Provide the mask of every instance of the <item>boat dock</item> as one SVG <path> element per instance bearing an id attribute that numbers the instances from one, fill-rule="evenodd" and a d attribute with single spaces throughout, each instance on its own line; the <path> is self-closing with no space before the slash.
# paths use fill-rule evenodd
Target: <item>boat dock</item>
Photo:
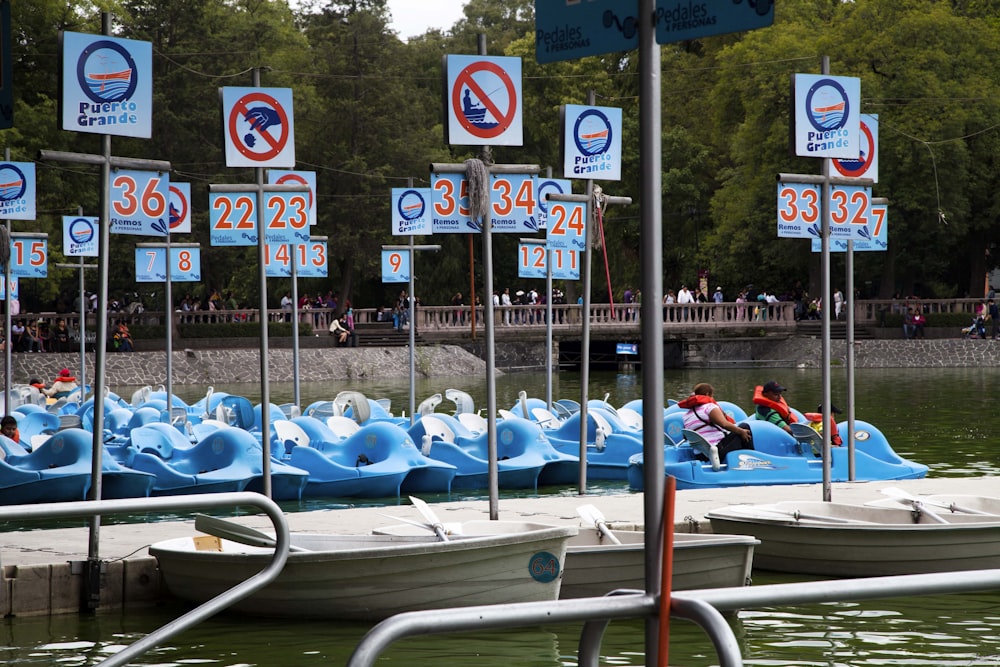
<path id="1" fill-rule="evenodd" d="M 0 552 L 3 579 L 0 588 L 0 613 L 7 615 L 44 615 L 52 613 L 74 613 L 80 610 L 89 540 L 88 527 L 4 532 Z M 154 542 L 195 533 L 193 520 L 105 525 L 100 526 L 101 594 L 100 609 L 153 603 L 163 595 L 155 560 L 147 554 L 147 547 Z M 612 526 L 620 529 L 643 527 L 643 494 L 583 495 L 570 493 L 499 501 L 500 519 L 579 525 L 578 507 L 587 503 L 596 506 Z M 712 532 L 705 513 L 732 504 L 822 499 L 822 486 L 816 484 L 685 490 L 677 492 L 674 514 L 676 532 Z M 287 514 L 291 532 L 317 532 L 341 534 L 369 533 L 375 528 L 400 522 L 392 517 L 420 521 L 420 513 L 404 499 L 397 506 L 318 510 Z M 893 486 L 916 496 L 938 494 L 1000 495 L 996 477 L 964 477 L 832 484 L 832 499 L 837 502 L 862 503 L 886 497 L 879 490 Z M 431 506 L 443 522 L 455 522 L 489 518 L 489 501 L 476 499 L 435 503 Z M 271 528 L 270 521 L 263 513 L 232 519 L 242 524 L 268 532 Z"/>

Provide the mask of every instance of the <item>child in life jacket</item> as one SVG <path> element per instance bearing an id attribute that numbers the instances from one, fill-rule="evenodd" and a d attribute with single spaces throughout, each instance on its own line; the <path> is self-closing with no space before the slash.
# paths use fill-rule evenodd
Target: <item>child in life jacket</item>
<path id="1" fill-rule="evenodd" d="M 835 416 L 834 415 L 843 413 L 836 405 L 831 405 L 830 429 L 832 446 L 842 446 L 843 442 L 839 434 Z M 822 435 L 823 430 L 822 417 L 822 405 L 819 405 L 816 413 L 805 413 L 805 417 L 809 420 L 809 426 Z"/>

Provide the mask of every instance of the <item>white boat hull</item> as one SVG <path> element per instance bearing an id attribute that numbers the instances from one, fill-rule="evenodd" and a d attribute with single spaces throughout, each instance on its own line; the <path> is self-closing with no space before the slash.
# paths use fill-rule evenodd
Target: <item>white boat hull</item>
<path id="1" fill-rule="evenodd" d="M 602 596 L 615 589 L 645 589 L 645 568 L 644 533 L 640 531 L 613 531 L 622 544 L 616 545 L 600 537 L 595 529 L 583 529 L 577 536 L 571 539 L 567 551 L 565 572 L 560 595 L 561 599 Z M 683 590 L 743 586 L 749 583 L 757 540 L 743 535 L 726 535 L 675 533 L 674 540 L 672 590 Z"/>
<path id="2" fill-rule="evenodd" d="M 765 570 L 837 577 L 860 577 L 928 573 L 996 568 L 1000 566 L 1000 517 L 963 514 L 946 514 L 946 523 L 935 523 L 927 513 L 916 513 L 911 510 L 805 501 L 789 501 L 766 505 L 737 505 L 707 513 L 714 531 L 756 536 L 762 543 L 755 550 L 754 567 Z"/>
<path id="3" fill-rule="evenodd" d="M 273 583 L 231 607 L 236 611 L 260 616 L 360 620 L 378 620 L 401 612 L 475 605 L 554 600 L 558 598 L 567 541 L 578 529 L 530 524 L 531 529 L 506 534 L 440 542 L 436 537 L 356 536 L 293 534 L 291 543 L 311 551 L 290 553 L 285 569 Z M 198 538 L 221 546 L 222 551 L 198 550 L 193 536 L 164 541 L 150 546 L 150 553 L 157 558 L 166 587 L 176 598 L 201 603 L 256 574 L 270 559 L 271 549 L 253 547 L 215 538 Z"/>

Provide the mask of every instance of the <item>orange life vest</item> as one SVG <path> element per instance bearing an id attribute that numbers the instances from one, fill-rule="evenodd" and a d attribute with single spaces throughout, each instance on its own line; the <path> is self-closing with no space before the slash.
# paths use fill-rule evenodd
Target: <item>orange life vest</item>
<path id="1" fill-rule="evenodd" d="M 836 420 L 831 413 L 830 420 L 831 445 L 836 446 L 842 446 L 843 442 L 840 436 Z M 822 413 L 804 413 L 804 415 L 810 422 L 810 426 L 814 428 L 817 432 L 822 433 Z"/>
<path id="2" fill-rule="evenodd" d="M 753 398 L 753 404 L 773 409 L 788 423 L 797 423 L 797 417 L 790 411 L 789 407 L 783 397 L 780 397 L 779 401 L 774 401 L 763 396 L 763 386 L 756 386 Z"/>
<path id="3" fill-rule="evenodd" d="M 693 394 L 688 397 L 678 402 L 677 405 L 682 408 L 689 409 L 694 409 L 702 405 L 710 403 L 717 403 L 714 398 L 704 395 Z M 730 423 L 735 423 L 734 419 L 723 411 L 723 414 Z"/>

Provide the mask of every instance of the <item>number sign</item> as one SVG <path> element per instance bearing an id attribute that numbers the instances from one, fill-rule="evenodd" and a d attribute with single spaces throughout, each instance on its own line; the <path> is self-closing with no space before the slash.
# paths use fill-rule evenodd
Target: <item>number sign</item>
<path id="1" fill-rule="evenodd" d="M 854 252 L 874 252 L 887 250 L 888 241 L 887 226 L 887 206 L 883 204 L 871 204 L 868 215 L 869 221 L 861 233 L 862 239 L 853 239 L 854 243 L 853 248 Z M 847 239 L 830 239 L 829 248 L 831 252 L 847 252 Z M 812 252 L 821 252 L 822 244 L 821 239 L 813 239 L 812 244 Z"/>
<path id="2" fill-rule="evenodd" d="M 431 183 L 432 197 L 432 233 L 472 233 L 481 231 L 479 224 L 472 221 L 469 207 L 468 192 L 468 183 L 462 174 L 433 174 Z"/>
<path id="3" fill-rule="evenodd" d="M 779 238 L 819 238 L 821 234 L 821 187 L 815 184 L 783 183 L 779 182 L 777 192 L 777 229 Z"/>
<path id="4" fill-rule="evenodd" d="M 547 231 L 547 243 L 550 248 L 568 250 L 584 250 L 586 243 L 586 202 L 566 202 L 558 201 L 549 203 Z"/>
<path id="5" fill-rule="evenodd" d="M 110 186 L 111 195 L 110 208 L 110 233 L 155 236 L 167 236 L 169 228 L 169 177 L 159 172 L 128 170 L 119 170 L 112 175 Z"/>
<path id="6" fill-rule="evenodd" d="M 537 197 L 537 180 L 534 176 L 523 174 L 496 174 L 491 177 L 491 202 L 492 210 L 491 231 L 499 233 L 534 233 L 539 231 Z"/>
<path id="7" fill-rule="evenodd" d="M 34 235 L 27 237 L 20 237 L 14 233 L 11 240 L 11 275 L 21 278 L 47 278 L 47 238 Z"/>
<path id="8" fill-rule="evenodd" d="M 266 261 L 265 265 L 266 277 L 272 278 L 285 277 L 292 277 L 292 260 L 296 261 L 296 277 L 328 277 L 327 246 L 327 241 L 314 239 L 307 244 L 289 245 L 266 245 Z"/>
<path id="9" fill-rule="evenodd" d="M 19 278 L 11 276 L 10 281 L 10 292 L 12 299 L 16 300 L 19 299 L 19 290 L 18 286 L 19 282 Z M 5 289 L 3 277 L 0 275 L 0 300 L 6 300 L 7 291 Z"/>
<path id="10" fill-rule="evenodd" d="M 167 278 L 166 271 L 166 265 L 167 247 L 135 247 L 136 282 L 165 282 Z M 200 247 L 188 246 L 170 247 L 171 264 L 170 269 L 170 282 L 201 282 L 200 257 Z"/>
<path id="11" fill-rule="evenodd" d="M 869 220 L 869 210 L 871 206 L 871 187 L 834 185 L 830 189 L 829 212 L 830 210 L 830 234 L 832 238 L 859 240 L 867 240 L 871 238 L 867 228 Z"/>
<path id="12" fill-rule="evenodd" d="M 410 278 L 410 253 L 408 252 L 389 250 L 382 250 L 382 283 L 408 283 Z"/>
<path id="13" fill-rule="evenodd" d="M 543 245 L 533 244 L 520 244 L 518 251 L 518 278 L 545 278 L 549 255 L 552 259 L 552 278 L 559 280 L 579 280 L 580 276 L 579 259 L 579 253 L 574 250 L 547 248 Z"/>

